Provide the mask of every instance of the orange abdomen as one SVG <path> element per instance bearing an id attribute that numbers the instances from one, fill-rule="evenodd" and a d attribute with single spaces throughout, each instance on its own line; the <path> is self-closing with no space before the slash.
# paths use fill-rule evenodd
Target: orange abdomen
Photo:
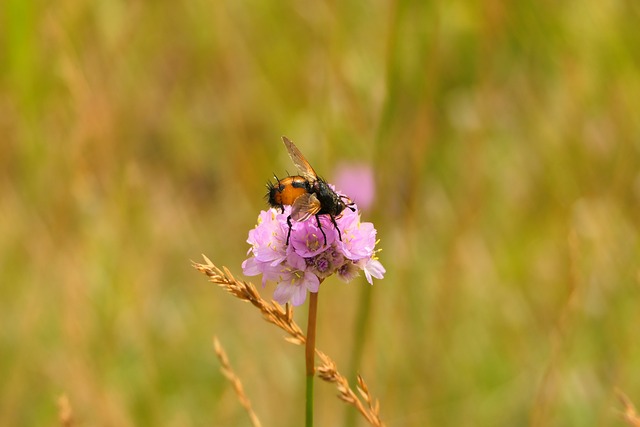
<path id="1" fill-rule="evenodd" d="M 269 184 L 268 203 L 273 207 L 281 208 L 285 205 L 292 205 L 296 199 L 305 193 L 309 192 L 310 188 L 310 183 L 301 176 L 290 176 L 279 180 L 274 184 Z"/>

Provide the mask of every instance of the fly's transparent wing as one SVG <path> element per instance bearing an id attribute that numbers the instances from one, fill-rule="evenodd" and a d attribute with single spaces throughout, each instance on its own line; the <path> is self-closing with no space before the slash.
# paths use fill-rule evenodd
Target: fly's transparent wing
<path id="1" fill-rule="evenodd" d="M 297 198 L 294 202 L 292 206 L 291 216 L 295 221 L 302 222 L 308 220 L 312 216 L 319 212 L 321 208 L 321 204 L 319 200 L 315 194 L 309 193 L 305 193 Z"/>
<path id="2" fill-rule="evenodd" d="M 304 157 L 298 148 L 294 144 L 291 140 L 284 136 L 283 135 L 282 139 L 287 149 L 289 155 L 295 165 L 301 174 L 304 178 L 311 182 L 315 182 L 317 179 L 317 175 L 311 166 Z"/>

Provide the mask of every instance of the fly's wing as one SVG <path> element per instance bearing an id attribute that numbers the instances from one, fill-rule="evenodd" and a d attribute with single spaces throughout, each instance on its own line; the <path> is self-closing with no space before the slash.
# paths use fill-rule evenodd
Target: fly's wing
<path id="1" fill-rule="evenodd" d="M 317 179 L 317 175 L 311 166 L 307 161 L 299 150 L 294 144 L 291 140 L 284 136 L 283 135 L 282 139 L 286 147 L 290 157 L 297 168 L 301 174 L 304 178 L 311 182 L 315 182 Z"/>
<path id="2" fill-rule="evenodd" d="M 308 220 L 312 216 L 319 212 L 321 208 L 321 204 L 319 200 L 314 193 L 306 193 L 296 198 L 292 206 L 291 216 L 295 221 L 302 222 Z"/>

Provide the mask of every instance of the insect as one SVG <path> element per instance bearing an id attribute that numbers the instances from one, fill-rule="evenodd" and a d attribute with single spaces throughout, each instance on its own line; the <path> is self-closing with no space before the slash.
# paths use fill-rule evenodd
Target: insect
<path id="1" fill-rule="evenodd" d="M 326 235 L 320 223 L 319 215 L 328 215 L 337 231 L 341 241 L 341 233 L 337 225 L 336 220 L 346 207 L 355 212 L 354 203 L 345 196 L 339 195 L 329 187 L 326 181 L 319 177 L 293 142 L 283 136 L 282 139 L 290 157 L 301 175 L 289 176 L 282 179 L 275 177 L 276 183 L 267 183 L 268 190 L 267 199 L 270 206 L 279 209 L 284 213 L 284 205 L 292 205 L 291 213 L 287 218 L 287 223 L 289 227 L 286 242 L 288 246 L 292 227 L 291 219 L 298 222 L 306 221 L 314 215 L 318 225 L 323 235 L 325 246 L 327 242 Z"/>

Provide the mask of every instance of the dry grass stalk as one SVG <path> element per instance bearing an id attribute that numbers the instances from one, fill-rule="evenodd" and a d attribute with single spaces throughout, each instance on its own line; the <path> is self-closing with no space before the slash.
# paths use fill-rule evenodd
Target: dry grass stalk
<path id="1" fill-rule="evenodd" d="M 288 305 L 284 309 L 275 302 L 268 302 L 261 297 L 253 284 L 235 279 L 226 266 L 219 270 L 207 257 L 203 255 L 206 264 L 192 263 L 197 270 L 207 275 L 210 281 L 218 285 L 239 299 L 250 303 L 261 311 L 265 320 L 279 327 L 290 335 L 284 339 L 294 344 L 302 345 L 306 342 L 306 338 L 302 330 L 293 319 L 293 309 Z M 322 363 L 317 369 L 318 375 L 322 380 L 335 384 L 339 392 L 339 398 L 357 409 L 372 426 L 383 427 L 384 425 L 379 416 L 379 401 L 372 398 L 364 380 L 358 375 L 358 390 L 365 403 L 365 405 L 350 387 L 346 378 L 338 372 L 335 362 L 324 353 L 316 348 L 316 352 Z"/>
<path id="2" fill-rule="evenodd" d="M 73 427 L 73 413 L 70 402 L 67 396 L 64 394 L 59 397 L 57 401 L 58 409 L 58 416 L 61 427 Z"/>
<path id="3" fill-rule="evenodd" d="M 362 377 L 358 375 L 358 391 L 367 405 L 366 407 L 350 387 L 347 379 L 337 371 L 336 363 L 323 352 L 316 350 L 322 364 L 317 369 L 318 375 L 322 380 L 335 384 L 339 393 L 338 397 L 345 402 L 354 406 L 369 423 L 373 426 L 383 427 L 385 425 L 380 418 L 379 411 L 379 400 L 373 399 L 369 392 L 368 388 Z"/>
<path id="4" fill-rule="evenodd" d="M 625 408 L 624 419 L 630 426 L 635 427 L 640 427 L 640 416 L 638 415 L 634 406 L 630 399 L 620 390 L 616 388 L 616 393 L 621 401 Z"/>
<path id="5" fill-rule="evenodd" d="M 217 284 L 224 289 L 239 299 L 243 301 L 249 302 L 260 310 L 266 321 L 276 325 L 282 329 L 290 335 L 287 340 L 295 344 L 301 345 L 305 343 L 305 336 L 303 332 L 293 319 L 293 311 L 291 307 L 287 305 L 284 309 L 275 302 L 268 302 L 261 297 L 253 284 L 235 279 L 228 269 L 225 267 L 221 270 L 214 265 L 207 257 L 203 255 L 206 264 L 192 263 L 195 268 L 208 276 L 210 281 Z"/>
<path id="6" fill-rule="evenodd" d="M 253 427 L 261 427 L 261 423 L 252 408 L 250 401 L 244 392 L 242 384 L 240 380 L 231 367 L 228 358 L 217 337 L 214 337 L 213 342 L 215 352 L 219 359 L 222 366 L 221 371 L 225 377 L 229 380 L 232 385 L 240 403 L 244 407 L 248 414 Z"/>

